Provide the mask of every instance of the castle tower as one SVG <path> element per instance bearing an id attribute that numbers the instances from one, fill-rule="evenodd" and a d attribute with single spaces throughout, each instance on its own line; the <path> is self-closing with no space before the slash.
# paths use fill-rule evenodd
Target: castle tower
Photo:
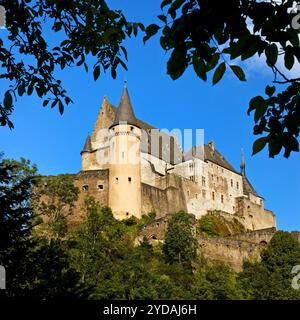
<path id="1" fill-rule="evenodd" d="M 110 127 L 110 154 L 109 177 L 109 206 L 112 210 L 114 215 L 117 219 L 124 219 L 133 216 L 141 218 L 141 166 L 140 164 L 141 130 L 135 117 L 131 102 L 125 82 L 123 93 L 121 99 L 114 122 Z"/>
<path id="2" fill-rule="evenodd" d="M 92 150 L 91 142 L 91 138 L 90 135 L 88 135 L 83 149 L 80 154 L 81 154 L 82 160 L 82 171 L 84 171 L 89 170 L 90 164 L 90 154 Z"/>

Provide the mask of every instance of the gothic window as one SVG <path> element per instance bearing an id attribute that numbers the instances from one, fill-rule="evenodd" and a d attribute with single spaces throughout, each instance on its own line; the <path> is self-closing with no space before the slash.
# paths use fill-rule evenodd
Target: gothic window
<path id="1" fill-rule="evenodd" d="M 87 185 L 83 185 L 82 187 L 83 191 L 87 192 L 89 190 L 89 186 Z"/>

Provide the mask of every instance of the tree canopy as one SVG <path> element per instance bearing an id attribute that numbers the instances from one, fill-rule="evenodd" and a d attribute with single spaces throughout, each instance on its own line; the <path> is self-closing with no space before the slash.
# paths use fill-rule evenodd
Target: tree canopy
<path id="1" fill-rule="evenodd" d="M 69 1 L 49 0 L 3 0 L 2 4 L 6 8 L 8 39 L 0 39 L 1 78 L 10 83 L 8 90 L 3 93 L 3 100 L 0 105 L 0 125 L 13 128 L 13 124 L 10 118 L 16 98 L 25 94 L 31 95 L 34 91 L 43 101 L 43 106 L 58 107 L 62 114 L 65 106 L 72 102 L 61 82 L 56 76 L 56 71 L 67 67 L 83 65 L 87 72 L 89 67 L 86 58 L 91 55 L 94 59 L 92 65 L 94 78 L 96 81 L 102 72 L 110 70 L 113 78 L 117 77 L 117 69 L 119 65 L 126 69 L 127 51 L 123 44 L 124 40 L 132 35 L 137 35 L 139 30 L 145 33 L 144 38 L 145 42 L 161 30 L 160 41 L 162 49 L 169 53 L 167 72 L 174 81 L 182 76 L 188 67 L 192 67 L 201 80 L 207 81 L 209 73 L 213 73 L 211 82 L 215 85 L 220 81 L 227 70 L 233 72 L 240 81 L 247 81 L 242 67 L 243 62 L 256 55 L 265 59 L 265 66 L 273 72 L 274 76 L 273 82 L 266 84 L 265 91 L 252 98 L 248 107 L 248 113 L 254 115 L 254 134 L 260 136 L 253 145 L 253 155 L 268 146 L 269 156 L 274 157 L 284 150 L 284 156 L 289 157 L 292 152 L 299 152 L 300 112 L 299 91 L 300 77 L 292 78 L 287 72 L 300 62 L 300 52 L 298 31 L 299 25 L 297 12 L 292 11 L 294 0 L 277 1 L 231 0 L 226 1 L 208 0 L 163 0 L 161 4 L 162 13 L 158 14 L 159 23 L 152 23 L 145 29 L 141 22 L 128 22 L 121 10 L 111 10 L 105 0 L 75 0 Z M 47 37 L 47 31 L 55 32 L 59 40 L 52 45 Z M 280 56 L 284 58 L 284 67 L 279 65 Z"/>

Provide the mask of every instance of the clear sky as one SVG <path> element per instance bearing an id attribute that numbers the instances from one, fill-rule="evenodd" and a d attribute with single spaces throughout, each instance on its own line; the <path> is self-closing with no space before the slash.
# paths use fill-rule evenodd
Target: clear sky
<path id="1" fill-rule="evenodd" d="M 57 109 L 43 108 L 40 100 L 36 97 L 24 97 L 18 101 L 12 119 L 16 128 L 11 131 L 7 128 L 0 128 L 1 143 L 0 150 L 5 152 L 5 156 L 13 158 L 25 157 L 37 164 L 41 174 L 73 173 L 80 171 L 81 163 L 80 153 L 88 133 L 92 131 L 104 95 L 108 96 L 109 101 L 115 105 L 119 103 L 124 80 L 127 80 L 133 106 L 137 117 L 159 128 L 205 129 L 205 142 L 214 139 L 218 150 L 239 170 L 240 150 L 244 147 L 246 162 L 246 171 L 249 179 L 266 201 L 266 207 L 276 213 L 278 228 L 288 230 L 300 230 L 300 185 L 299 154 L 292 155 L 288 160 L 280 156 L 275 159 L 269 159 L 266 151 L 251 157 L 252 143 L 257 138 L 252 135 L 253 119 L 246 114 L 249 98 L 259 94 L 263 94 L 265 85 L 272 82 L 271 76 L 260 61 L 255 60 L 246 65 L 247 83 L 239 82 L 232 74 L 227 73 L 219 84 L 212 88 L 211 82 L 205 83 L 196 77 L 192 69 L 188 70 L 181 79 L 174 81 L 169 78 L 166 73 L 167 56 L 159 45 L 159 38 L 155 37 L 144 46 L 141 38 L 134 38 L 125 43 L 129 54 L 128 73 L 119 69 L 117 80 L 113 80 L 109 74 L 102 74 L 96 83 L 92 80 L 92 73 L 86 74 L 83 68 L 66 69 L 58 75 L 74 102 L 61 117 Z M 133 0 L 128 1 L 112 0 L 110 2 L 114 8 L 122 8 L 128 20 L 143 21 L 146 25 L 152 23 L 160 12 L 160 0 L 147 1 Z"/>

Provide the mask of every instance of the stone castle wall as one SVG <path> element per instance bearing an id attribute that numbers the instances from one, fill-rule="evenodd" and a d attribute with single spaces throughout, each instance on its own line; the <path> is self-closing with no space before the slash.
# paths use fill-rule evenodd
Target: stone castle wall
<path id="1" fill-rule="evenodd" d="M 275 232 L 275 228 L 263 229 L 265 230 L 250 231 L 228 237 L 219 237 L 217 236 L 211 237 L 201 234 L 197 234 L 197 241 L 199 245 L 199 249 L 204 256 L 210 261 L 221 262 L 229 266 L 237 272 L 241 271 L 245 260 L 252 261 L 259 261 L 261 252 L 271 240 Z M 151 241 L 158 241 L 163 242 L 168 223 L 168 217 L 157 219 L 144 227 L 141 233 L 140 240 L 145 236 Z"/>

